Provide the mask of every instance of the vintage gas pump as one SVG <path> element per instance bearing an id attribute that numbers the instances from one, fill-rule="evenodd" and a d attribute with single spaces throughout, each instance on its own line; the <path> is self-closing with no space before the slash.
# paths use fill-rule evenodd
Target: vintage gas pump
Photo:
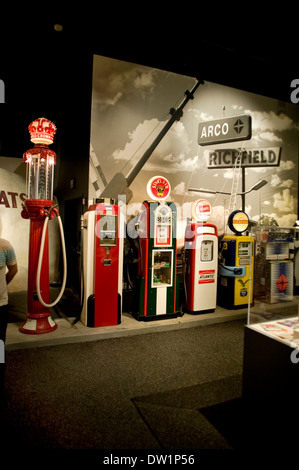
<path id="1" fill-rule="evenodd" d="M 53 143 L 53 138 L 56 131 L 56 125 L 44 118 L 40 118 L 29 124 L 29 132 L 31 136 L 31 141 L 35 144 L 34 148 L 26 151 L 23 155 L 23 160 L 27 165 L 27 174 L 26 179 L 27 195 L 21 215 L 25 219 L 30 219 L 29 259 L 28 264 L 28 288 L 26 321 L 19 329 L 22 333 L 35 334 L 47 333 L 55 330 L 57 326 L 51 317 L 49 308 L 54 306 L 60 299 L 64 291 L 66 280 L 66 261 L 63 228 L 57 209 L 53 201 L 54 166 L 56 162 L 56 153 L 48 148 L 48 145 Z M 48 220 L 57 215 L 60 230 L 64 265 L 64 275 L 60 293 L 55 301 L 50 304 L 49 275 Z"/>
<path id="2" fill-rule="evenodd" d="M 138 320 L 147 320 L 158 319 L 169 317 L 175 317 L 179 312 L 177 306 L 178 300 L 177 295 L 176 262 L 176 204 L 164 202 L 170 193 L 170 185 L 167 179 L 162 176 L 155 176 L 148 182 L 147 191 L 153 201 L 144 201 L 142 210 L 138 218 L 138 222 L 136 227 L 138 231 L 140 244 L 139 253 L 139 262 L 137 296 L 137 303 L 134 314 Z"/>
<path id="3" fill-rule="evenodd" d="M 294 228 L 285 228 L 273 226 L 257 226 L 252 229 L 255 236 L 255 252 L 256 250 L 255 265 L 254 297 L 263 302 L 273 303 L 278 302 L 289 301 L 293 299 L 294 272 L 293 249 L 295 247 L 294 232 Z"/>
<path id="4" fill-rule="evenodd" d="M 123 252 L 123 220 L 120 207 L 114 203 L 114 199 L 105 198 L 95 200 L 83 217 L 83 265 L 84 289 L 83 306 L 81 316 L 81 320 L 87 327 L 95 327 L 112 326 L 121 323 L 122 299 Z"/>
<path id="5" fill-rule="evenodd" d="M 193 220 L 187 226 L 185 232 L 185 241 L 184 245 L 185 251 L 184 271 L 185 293 L 186 293 L 185 306 L 186 310 L 191 313 L 201 313 L 215 310 L 217 297 L 217 280 L 218 258 L 218 237 L 216 225 L 206 223 L 211 214 L 211 204 L 206 200 L 199 199 L 192 204 L 192 216 Z"/>
<path id="6" fill-rule="evenodd" d="M 246 213 L 237 209 L 229 216 L 228 223 L 230 229 L 236 235 L 225 235 L 219 244 L 219 274 L 217 300 L 218 305 L 228 309 L 236 309 L 245 307 L 253 303 L 253 284 L 254 262 L 254 237 L 241 234 L 247 230 L 249 223 L 249 219 Z"/>

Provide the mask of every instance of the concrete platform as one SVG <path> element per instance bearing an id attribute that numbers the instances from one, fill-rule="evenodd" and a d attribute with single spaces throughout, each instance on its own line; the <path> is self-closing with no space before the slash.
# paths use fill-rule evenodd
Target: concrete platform
<path id="1" fill-rule="evenodd" d="M 185 328 L 213 323 L 228 321 L 235 319 L 247 318 L 247 310 L 230 311 L 218 307 L 213 313 L 201 314 L 196 315 L 186 314 L 180 317 L 168 319 L 163 319 L 147 321 L 137 321 L 130 313 L 122 313 L 122 320 L 119 325 L 95 328 L 88 328 L 79 321 L 74 325 L 72 325 L 74 317 L 66 318 L 55 318 L 55 323 L 59 326 L 56 330 L 50 333 L 36 335 L 20 333 L 19 328 L 23 322 L 8 323 L 6 342 L 6 350 L 13 350 L 25 348 L 48 346 L 62 344 L 92 341 L 131 335 L 136 335 Z"/>
<path id="2" fill-rule="evenodd" d="M 19 331 L 19 327 L 23 324 L 26 316 L 26 308 L 27 304 L 26 293 L 20 293 L 10 296 L 11 320 L 8 324 L 6 342 L 6 351 L 12 350 L 71 343 L 92 341 L 118 337 L 151 333 L 161 331 L 167 331 L 198 326 L 241 319 L 245 319 L 249 322 L 248 315 L 250 310 L 250 318 L 255 322 L 266 321 L 277 318 L 277 316 L 293 316 L 298 314 L 298 297 L 294 297 L 293 301 L 270 304 L 255 301 L 255 305 L 249 309 L 247 307 L 243 309 L 230 310 L 217 306 L 214 312 L 210 313 L 194 314 L 185 313 L 181 316 L 166 319 L 161 316 L 158 320 L 144 321 L 139 321 L 129 313 L 123 313 L 120 325 L 95 328 L 86 327 L 81 321 L 73 324 L 78 312 L 78 303 L 72 294 L 67 289 L 62 300 L 59 304 L 59 308 L 55 309 L 52 316 L 58 327 L 54 332 L 43 334 L 26 334 Z"/>

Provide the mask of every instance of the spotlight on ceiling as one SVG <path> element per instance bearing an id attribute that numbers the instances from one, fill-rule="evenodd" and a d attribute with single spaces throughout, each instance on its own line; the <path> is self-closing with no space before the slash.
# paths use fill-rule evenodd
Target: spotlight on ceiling
<path id="1" fill-rule="evenodd" d="M 62 32 L 63 30 L 63 25 L 57 23 L 55 24 L 54 25 L 54 30 L 58 32 Z"/>

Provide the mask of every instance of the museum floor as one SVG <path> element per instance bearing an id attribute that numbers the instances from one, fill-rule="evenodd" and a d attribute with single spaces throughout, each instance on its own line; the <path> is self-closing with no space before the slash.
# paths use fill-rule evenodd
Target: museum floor
<path id="1" fill-rule="evenodd" d="M 3 448 L 9 452 L 10 461 L 30 455 L 41 455 L 45 462 L 66 459 L 67 463 L 78 462 L 82 456 L 85 464 L 103 464 L 103 459 L 112 455 L 136 455 L 143 465 L 148 455 L 165 453 L 194 454 L 198 464 L 208 457 L 210 462 L 221 457 L 221 462 L 237 453 L 250 452 L 249 459 L 259 453 L 259 459 L 274 449 L 296 445 L 296 439 L 291 427 L 297 422 L 289 408 L 284 414 L 284 404 L 280 403 L 273 407 L 270 396 L 267 403 L 248 403 L 242 399 L 242 379 L 244 330 L 247 320 L 247 309 L 234 311 L 217 308 L 214 313 L 198 315 L 186 314 L 179 318 L 140 323 L 129 314 L 123 314 L 121 325 L 95 329 L 85 327 L 79 322 L 73 324 L 74 317 L 59 311 L 52 313 L 59 328 L 51 333 L 37 336 L 20 333 L 17 327 L 21 324 L 23 297 L 12 300 L 12 310 L 7 332 L 6 385 L 0 408 L 0 418 L 6 433 L 2 439 Z M 294 397 L 290 396 L 291 405 L 296 407 Z M 73 299 L 65 297 L 70 308 Z"/>

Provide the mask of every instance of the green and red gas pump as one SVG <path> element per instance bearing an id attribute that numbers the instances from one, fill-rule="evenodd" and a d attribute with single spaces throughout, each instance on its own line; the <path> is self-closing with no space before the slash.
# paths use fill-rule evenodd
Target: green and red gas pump
<path id="1" fill-rule="evenodd" d="M 156 176 L 151 178 L 147 185 L 147 191 L 152 201 L 143 201 L 143 207 L 138 217 L 138 221 L 136 227 L 139 237 L 139 259 L 137 291 L 137 299 L 134 315 L 139 320 L 147 320 L 174 317 L 180 313 L 178 306 L 178 286 L 176 264 L 177 243 L 176 236 L 177 215 L 175 203 L 165 202 L 165 200 L 170 194 L 171 189 L 169 181 L 164 176 Z"/>
<path id="2" fill-rule="evenodd" d="M 66 280 L 66 258 L 62 223 L 55 204 L 53 198 L 54 166 L 56 162 L 56 153 L 49 149 L 48 145 L 52 144 L 57 129 L 54 123 L 44 118 L 38 118 L 29 125 L 29 131 L 34 147 L 23 154 L 23 160 L 27 165 L 26 185 L 27 189 L 27 195 L 21 215 L 25 219 L 30 219 L 29 259 L 28 264 L 28 285 L 26 321 L 19 329 L 22 333 L 33 334 L 50 333 L 58 327 L 51 317 L 50 309 L 59 301 L 64 291 Z M 60 230 L 64 265 L 64 274 L 60 293 L 54 302 L 50 304 L 49 267 L 48 222 L 53 216 L 57 216 Z"/>

